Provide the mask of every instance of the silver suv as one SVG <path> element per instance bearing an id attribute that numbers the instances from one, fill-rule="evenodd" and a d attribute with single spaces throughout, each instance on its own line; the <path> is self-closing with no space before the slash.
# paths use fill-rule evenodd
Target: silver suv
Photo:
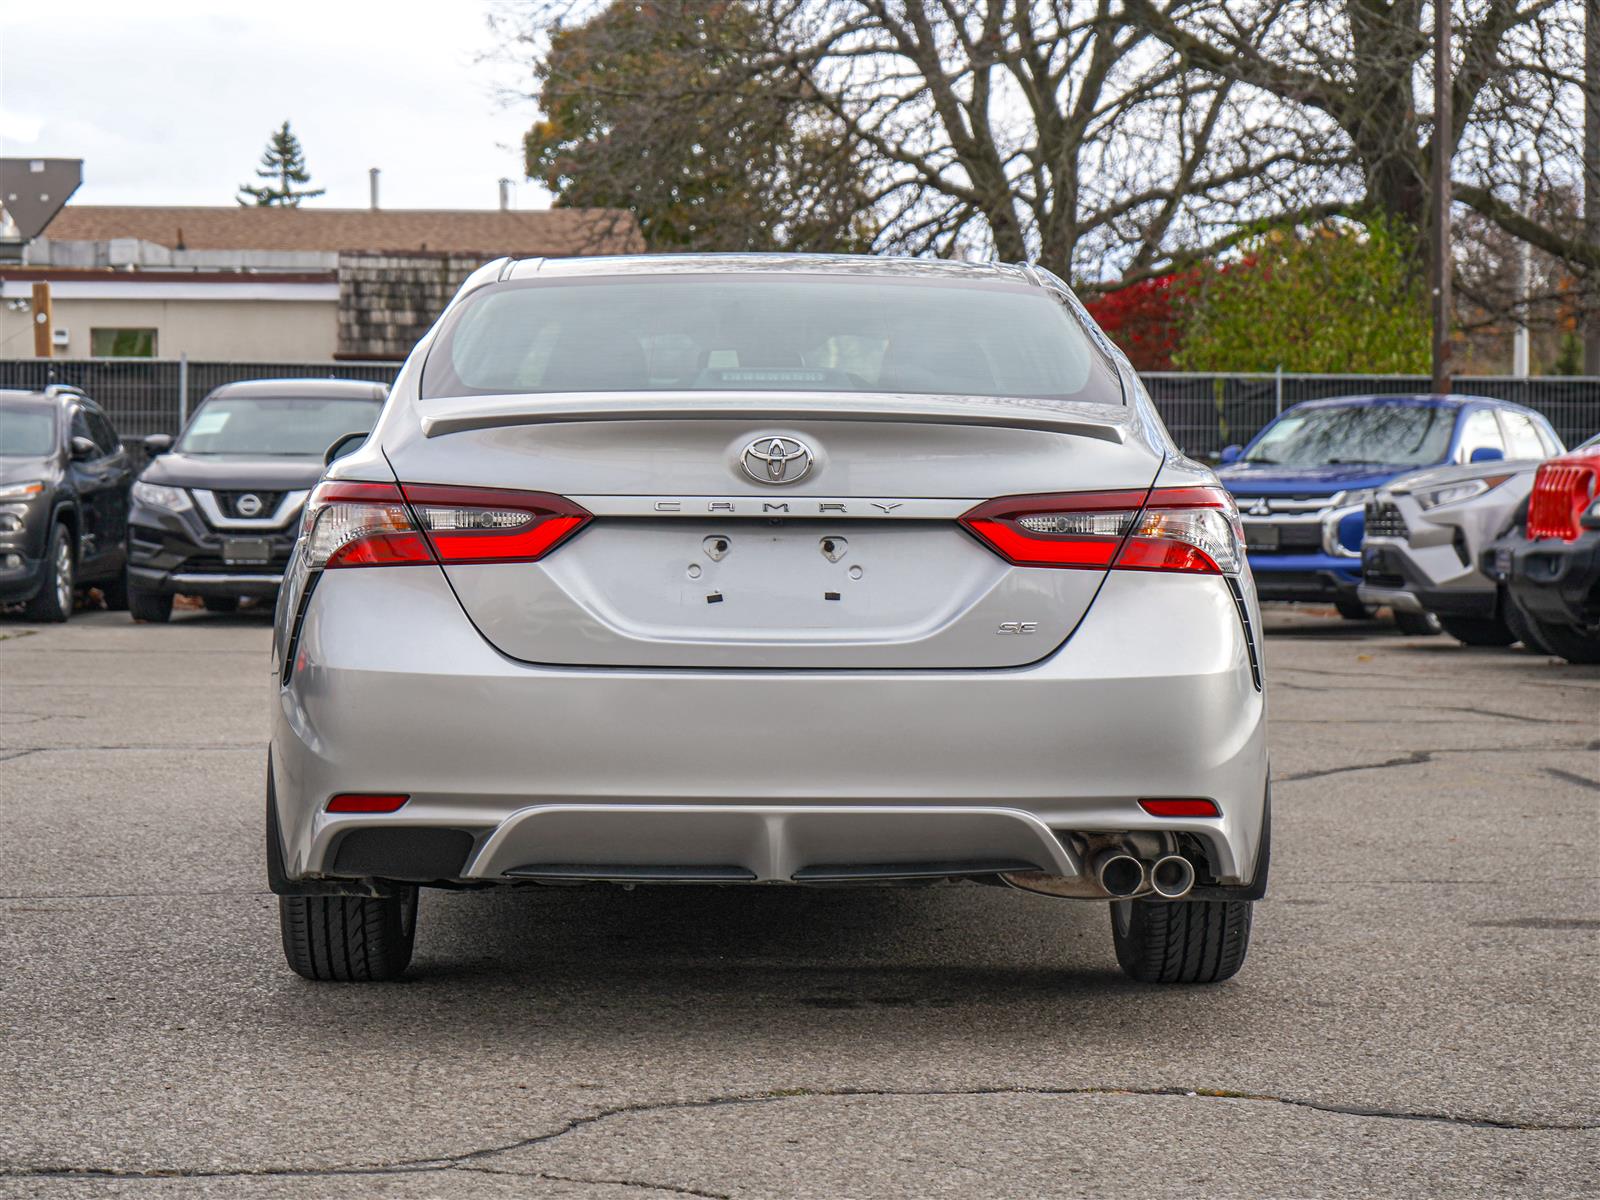
<path id="1" fill-rule="evenodd" d="M 1508 645 L 1519 640 L 1536 649 L 1538 642 L 1500 586 L 1480 570 L 1483 549 L 1506 529 L 1528 497 L 1539 462 L 1549 454 L 1562 453 L 1562 443 L 1540 418 L 1527 419 L 1534 437 L 1509 443 L 1522 458 L 1429 469 L 1404 475 L 1378 490 L 1366 505 L 1360 598 L 1371 605 L 1388 605 L 1398 613 L 1435 614 L 1446 633 L 1469 645 Z"/>
<path id="2" fill-rule="evenodd" d="M 998 884 L 1036 895 L 1110 903 L 1119 962 L 1139 980 L 1207 983 L 1239 970 L 1268 863 L 1267 747 L 1255 597 L 1233 504 L 1209 470 L 1178 453 L 1133 374 L 1058 279 L 1030 267 L 846 258 L 752 256 L 496 261 L 474 274 L 404 366 L 371 436 L 315 488 L 280 596 L 275 641 L 278 681 L 267 783 L 268 867 L 290 966 L 308 979 L 390 979 L 411 957 L 419 886 Z"/>

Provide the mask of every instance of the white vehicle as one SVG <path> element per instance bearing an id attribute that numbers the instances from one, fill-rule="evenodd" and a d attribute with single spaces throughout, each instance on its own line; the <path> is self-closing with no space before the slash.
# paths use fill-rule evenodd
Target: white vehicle
<path id="1" fill-rule="evenodd" d="M 419 885 L 535 887 L 592 883 L 840 886 L 974 881 L 1110 905 L 1117 958 L 1136 979 L 1185 983 L 1224 980 L 1241 966 L 1269 858 L 1268 769 L 1258 609 L 1233 503 L 1209 470 L 1177 452 L 1134 375 L 1058 279 L 1031 267 L 859 258 L 737 256 L 495 261 L 473 275 L 403 368 L 369 439 L 333 465 L 312 496 L 280 596 L 267 808 L 269 869 L 290 966 L 310 979 L 390 979 L 410 960 Z"/>

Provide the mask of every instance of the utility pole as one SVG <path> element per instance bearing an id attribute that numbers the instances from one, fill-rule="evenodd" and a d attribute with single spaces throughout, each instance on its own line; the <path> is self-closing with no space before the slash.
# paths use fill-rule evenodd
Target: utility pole
<path id="1" fill-rule="evenodd" d="M 1519 378 L 1527 378 L 1531 372 L 1529 313 L 1531 282 L 1531 244 L 1524 239 L 1516 244 L 1513 271 L 1514 314 L 1515 324 L 1513 336 L 1512 374 Z M 1518 152 L 1519 194 L 1518 202 L 1523 213 L 1531 213 L 1532 205 L 1529 184 L 1529 162 L 1524 152 Z"/>
<path id="2" fill-rule="evenodd" d="M 52 343 L 53 337 L 53 311 L 50 284 L 46 282 L 33 282 L 31 290 L 31 307 L 34 337 L 34 353 L 36 358 L 51 358 L 53 353 Z"/>
<path id="3" fill-rule="evenodd" d="M 1448 394 L 1452 387 L 1450 366 L 1451 284 L 1452 271 L 1450 231 L 1452 170 L 1451 154 L 1452 120 L 1450 57 L 1452 19 L 1450 0 L 1435 0 L 1434 65 L 1434 119 L 1431 186 L 1433 223 L 1430 267 L 1432 278 L 1432 389 L 1435 394 Z M 1588 0 L 1591 11 L 1600 0 Z"/>
<path id="4" fill-rule="evenodd" d="M 1600 244 L 1600 0 L 1585 0 L 1585 66 L 1584 77 L 1585 117 L 1583 163 L 1583 228 L 1585 240 L 1592 246 Z M 1588 376 L 1600 375 L 1600 268 L 1590 267 L 1586 274 L 1584 293 L 1584 371 Z"/>

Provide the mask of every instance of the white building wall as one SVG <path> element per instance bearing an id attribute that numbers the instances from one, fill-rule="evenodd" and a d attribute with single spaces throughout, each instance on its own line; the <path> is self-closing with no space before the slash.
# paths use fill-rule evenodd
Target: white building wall
<path id="1" fill-rule="evenodd" d="M 92 328 L 154 328 L 157 332 L 157 357 L 174 358 L 184 354 L 195 360 L 283 362 L 328 361 L 334 357 L 338 331 L 337 289 L 332 285 L 304 285 L 308 295 L 294 298 L 227 298 L 236 285 L 215 286 L 209 298 L 163 298 L 152 284 L 122 284 L 130 294 L 114 298 L 72 296 L 70 284 L 53 284 L 54 328 L 67 332 L 67 346 L 54 348 L 54 357 L 89 357 Z M 9 281 L 4 288 L 5 303 L 0 303 L 0 358 L 25 358 L 33 355 L 32 310 L 14 310 L 11 300 L 27 296 L 27 285 Z"/>

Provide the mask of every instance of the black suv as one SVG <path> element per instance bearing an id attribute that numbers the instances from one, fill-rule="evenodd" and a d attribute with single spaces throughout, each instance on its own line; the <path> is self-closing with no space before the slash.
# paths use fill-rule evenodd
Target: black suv
<path id="1" fill-rule="evenodd" d="M 132 469 L 130 457 L 105 413 L 79 389 L 55 384 L 40 392 L 0 390 L 0 604 L 24 602 L 27 618 L 60 623 L 70 617 L 77 587 L 98 585 L 110 608 L 126 607 L 125 566 Z"/>
<path id="2" fill-rule="evenodd" d="M 370 432 L 388 391 L 382 384 L 342 380 L 284 379 L 230 383 L 212 391 L 192 415 L 176 443 L 164 434 L 144 440 L 152 460 L 134 485 L 128 576 L 128 603 L 135 620 L 168 621 L 175 594 L 199 596 L 209 611 L 236 610 L 241 598 L 274 596 L 294 545 L 303 504 L 324 470 L 324 453 L 345 434 Z"/>

